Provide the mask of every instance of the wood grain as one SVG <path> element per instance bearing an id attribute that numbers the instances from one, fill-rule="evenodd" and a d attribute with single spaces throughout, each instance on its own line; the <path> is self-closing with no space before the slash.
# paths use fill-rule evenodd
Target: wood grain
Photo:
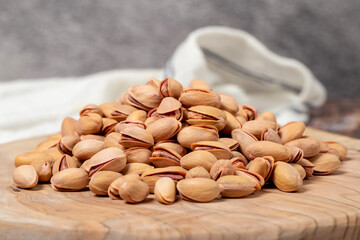
<path id="1" fill-rule="evenodd" d="M 13 158 L 19 153 L 32 150 L 42 138 L 29 139 L 11 143 L 0 146 L 0 195 L 0 225 L 1 239 L 134 239 L 287 239 L 360 239 L 360 140 L 310 129 L 307 134 L 326 140 L 342 141 L 349 149 L 348 157 L 343 163 L 339 170 L 329 176 L 316 176 L 309 180 L 305 180 L 303 190 L 297 193 L 283 193 L 271 187 L 266 187 L 262 190 L 246 198 L 236 199 L 217 199 L 213 202 L 202 204 L 178 200 L 175 204 L 168 206 L 160 204 L 151 196 L 143 203 L 134 205 L 101 197 L 95 197 L 90 191 L 74 192 L 55 192 L 47 185 L 39 185 L 32 190 L 20 190 L 12 185 Z"/>

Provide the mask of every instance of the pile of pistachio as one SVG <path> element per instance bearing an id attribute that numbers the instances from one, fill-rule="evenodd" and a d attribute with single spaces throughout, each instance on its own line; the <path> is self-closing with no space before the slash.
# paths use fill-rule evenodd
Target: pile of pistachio
<path id="1" fill-rule="evenodd" d="M 346 156 L 348 150 L 339 142 L 327 142 L 308 136 L 304 136 L 305 124 L 301 122 L 291 122 L 281 127 L 272 112 L 258 113 L 254 107 L 247 105 L 238 105 L 234 98 L 228 95 L 215 93 L 208 84 L 200 80 L 193 80 L 186 90 L 177 80 L 167 78 L 162 81 L 152 79 L 144 85 L 133 86 L 122 94 L 118 102 L 111 102 L 98 105 L 89 104 L 81 110 L 79 119 L 67 118 L 63 120 L 60 133 L 51 136 L 36 147 L 35 151 L 21 154 L 16 157 L 13 178 L 15 185 L 20 188 L 32 188 L 40 182 L 45 183 L 50 182 L 54 191 L 76 191 L 88 188 L 96 195 L 108 196 L 112 199 L 122 199 L 130 203 L 137 203 L 146 199 L 150 193 L 154 193 L 157 200 L 165 205 L 175 202 L 177 191 L 184 200 L 199 202 L 208 202 L 220 196 L 230 198 L 244 197 L 260 190 L 266 184 L 271 186 L 273 182 L 277 188 L 285 192 L 297 191 L 303 187 L 303 179 L 318 175 L 325 175 L 334 172 Z"/>

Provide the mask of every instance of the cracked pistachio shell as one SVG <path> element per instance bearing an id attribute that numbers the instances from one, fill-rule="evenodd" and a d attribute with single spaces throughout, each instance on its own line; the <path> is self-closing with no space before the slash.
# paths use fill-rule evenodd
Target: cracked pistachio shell
<path id="1" fill-rule="evenodd" d="M 86 105 L 80 112 L 79 115 L 81 116 L 85 116 L 89 114 L 90 113 L 95 113 L 101 116 L 103 116 L 103 113 L 99 106 L 98 106 L 94 104 L 90 104 Z"/>
<path id="2" fill-rule="evenodd" d="M 342 144 L 338 142 L 333 142 L 329 141 L 327 142 L 326 142 L 330 149 L 331 151 L 331 149 L 336 150 L 339 156 L 339 158 L 341 161 L 345 159 L 347 155 L 347 148 Z"/>
<path id="3" fill-rule="evenodd" d="M 220 138 L 219 141 L 223 143 L 227 146 L 228 146 L 231 151 L 232 151 L 236 150 L 239 146 L 239 145 L 238 141 L 235 140 L 231 138 Z"/>
<path id="4" fill-rule="evenodd" d="M 124 120 L 132 113 L 138 109 L 132 106 L 118 103 L 119 102 L 110 102 L 102 104 L 99 106 L 103 112 L 105 117 L 108 118 L 113 119 L 119 122 Z"/>
<path id="5" fill-rule="evenodd" d="M 232 114 L 236 114 L 238 112 L 239 108 L 239 107 L 236 101 L 232 96 L 225 94 L 219 94 L 221 103 L 221 109 L 224 110 L 225 110 Z"/>
<path id="6" fill-rule="evenodd" d="M 184 156 L 187 152 L 185 148 L 175 141 L 173 140 L 164 140 L 166 141 L 161 141 L 155 144 L 155 147 L 160 147 L 174 151 L 180 155 L 180 156 Z"/>
<path id="7" fill-rule="evenodd" d="M 202 150 L 203 150 L 207 151 L 211 153 L 218 159 L 230 159 L 232 156 L 231 151 L 224 143 L 217 141 L 199 141 L 201 142 L 197 142 L 191 145 L 191 149 L 195 151 Z"/>
<path id="8" fill-rule="evenodd" d="M 262 133 L 261 134 L 261 141 L 269 141 L 277 143 L 282 144 L 281 138 L 280 137 L 277 132 L 273 129 L 269 128 L 271 129 L 264 129 Z"/>
<path id="9" fill-rule="evenodd" d="M 20 188 L 31 188 L 37 185 L 38 181 L 38 176 L 36 171 L 33 166 L 29 165 L 24 165 L 17 167 L 13 172 L 13 181 L 16 186 Z"/>
<path id="10" fill-rule="evenodd" d="M 207 83 L 203 81 L 198 79 L 195 79 L 191 81 L 188 86 L 189 89 L 201 89 L 209 91 L 213 91 L 212 90 L 211 86 Z"/>
<path id="11" fill-rule="evenodd" d="M 80 135 L 95 134 L 100 133 L 102 128 L 102 118 L 99 114 L 93 113 L 89 113 L 89 114 L 82 116 L 79 119 L 76 123 L 75 128 L 76 132 Z"/>
<path id="12" fill-rule="evenodd" d="M 106 118 L 102 118 L 103 124 L 101 132 L 101 134 L 106 136 L 111 133 L 115 131 L 115 127 L 118 122 L 114 119 Z"/>
<path id="13" fill-rule="evenodd" d="M 220 96 L 217 94 L 213 92 L 201 89 L 188 89 L 183 91 L 179 99 L 183 106 L 188 108 L 194 106 L 199 105 L 203 105 L 216 107 L 220 107 L 221 103 Z"/>
<path id="14" fill-rule="evenodd" d="M 178 99 L 180 96 L 183 90 L 183 87 L 179 82 L 172 78 L 166 78 L 160 82 L 159 87 L 159 92 L 161 97 L 172 97 L 176 99 Z"/>
<path id="15" fill-rule="evenodd" d="M 182 126 L 180 122 L 175 119 L 170 117 L 165 117 L 167 118 L 162 118 L 154 122 L 147 126 L 146 131 L 151 134 L 151 135 L 154 139 L 155 142 L 157 142 L 169 139 L 176 135 L 180 130 Z"/>
<path id="16" fill-rule="evenodd" d="M 217 108 L 209 106 L 208 106 L 199 105 L 188 108 L 188 109 L 186 122 L 192 125 L 211 125 L 216 127 L 219 131 L 223 129 L 225 127 L 226 123 L 226 114 L 221 110 Z"/>
<path id="17" fill-rule="evenodd" d="M 254 172 L 252 172 L 246 169 L 239 169 L 235 170 L 235 175 L 240 176 L 248 177 L 249 178 L 253 180 L 257 185 L 257 190 L 260 190 L 261 188 L 265 183 L 265 182 L 264 178 L 260 175 Z"/>
<path id="18" fill-rule="evenodd" d="M 202 166 L 203 167 L 209 172 L 214 163 L 217 162 L 217 158 L 211 153 L 203 150 L 197 150 L 199 151 L 194 151 L 187 154 L 181 158 L 180 163 L 182 167 L 188 170 L 198 166 Z"/>
<path id="19" fill-rule="evenodd" d="M 126 148 L 139 147 L 144 147 L 148 148 L 154 145 L 154 140 L 151 134 L 144 129 L 143 129 L 136 127 L 131 127 L 123 129 L 120 133 L 121 135 L 121 140 L 118 142 Z"/>
<path id="20" fill-rule="evenodd" d="M 301 177 L 301 179 L 304 179 L 306 176 L 307 175 L 305 170 L 300 164 L 296 163 L 290 163 L 290 165 L 294 167 L 299 173 Z"/>
<path id="21" fill-rule="evenodd" d="M 76 168 L 80 167 L 80 162 L 76 159 L 66 154 L 61 158 L 60 158 L 56 161 L 54 163 L 52 167 L 52 175 L 54 175 L 58 172 L 68 168 Z"/>
<path id="22" fill-rule="evenodd" d="M 160 81 L 158 79 L 154 78 L 153 78 L 147 82 L 146 85 L 152 86 L 153 87 L 157 89 L 158 89 L 159 85 L 160 85 Z"/>
<path id="23" fill-rule="evenodd" d="M 23 165 L 30 165 L 32 161 L 39 159 L 39 160 L 43 160 L 47 162 L 53 162 L 53 158 L 48 154 L 43 152 L 27 152 L 17 155 L 15 158 L 15 167 L 17 167 Z"/>
<path id="24" fill-rule="evenodd" d="M 186 174 L 186 179 L 193 178 L 211 178 L 210 175 L 209 171 L 207 171 L 204 167 L 200 166 L 196 166 L 198 167 L 191 168 Z"/>
<path id="25" fill-rule="evenodd" d="M 210 170 L 210 175 L 212 179 L 216 180 L 223 176 L 229 175 L 233 175 L 235 170 L 230 160 L 217 160 L 213 165 Z"/>
<path id="26" fill-rule="evenodd" d="M 80 137 L 77 135 L 69 135 L 62 137 L 59 142 L 57 146 L 59 151 L 66 154 L 72 155 L 72 151 L 75 145 L 80 141 Z"/>
<path id="27" fill-rule="evenodd" d="M 138 121 L 145 122 L 145 121 L 147 118 L 147 113 L 143 110 L 137 110 L 135 111 L 128 115 L 129 116 L 125 119 L 128 121 Z"/>
<path id="28" fill-rule="evenodd" d="M 340 167 L 341 163 L 340 159 L 336 156 L 332 154 L 325 153 L 321 153 L 316 156 L 308 159 L 310 162 L 315 165 L 313 169 L 315 175 L 326 175 L 331 173 L 335 171 Z"/>
<path id="29" fill-rule="evenodd" d="M 78 142 L 73 148 L 73 151 L 72 151 L 74 158 L 75 156 L 78 160 L 82 161 L 86 160 L 90 158 L 95 154 L 105 148 L 105 143 L 102 141 L 97 140 L 93 139 L 89 139 Z"/>
<path id="30" fill-rule="evenodd" d="M 270 178 L 272 171 L 274 167 L 274 158 L 270 156 L 265 156 L 263 157 L 259 157 L 249 162 L 249 163 L 246 167 L 246 169 L 250 171 L 258 174 L 263 177 L 265 182 Z"/>
<path id="31" fill-rule="evenodd" d="M 180 166 L 180 162 L 181 156 L 177 152 L 172 150 L 173 149 L 165 149 L 167 148 L 157 146 L 152 149 L 154 150 L 151 157 L 150 156 L 150 160 L 154 166 L 159 168 L 171 166 Z"/>
<path id="32" fill-rule="evenodd" d="M 230 160 L 234 168 L 234 170 L 243 169 L 245 169 L 247 164 L 248 164 L 248 162 L 245 157 L 232 157 Z"/>
<path id="33" fill-rule="evenodd" d="M 216 181 L 218 184 L 220 189 L 220 193 L 223 197 L 234 198 L 245 197 L 253 193 L 257 190 L 257 186 L 256 182 L 245 176 L 229 175 L 221 177 Z"/>
<path id="34" fill-rule="evenodd" d="M 278 132 L 283 144 L 285 144 L 291 141 L 301 138 L 303 135 L 306 127 L 304 123 L 302 122 L 291 122 L 281 127 Z"/>
<path id="35" fill-rule="evenodd" d="M 252 160 L 256 158 L 256 157 L 271 156 L 273 157 L 275 161 L 282 161 L 286 162 L 290 161 L 291 157 L 291 151 L 289 147 L 276 143 L 268 141 L 259 141 L 249 145 L 246 149 L 247 155 L 249 160 Z"/>
<path id="36" fill-rule="evenodd" d="M 125 147 L 119 143 L 121 139 L 121 134 L 116 132 L 112 132 L 114 133 L 111 133 L 105 137 L 104 142 L 106 148 L 113 147 L 117 147 L 123 150 L 125 149 Z"/>
<path id="37" fill-rule="evenodd" d="M 77 135 L 75 128 L 76 124 L 77 121 L 74 119 L 70 117 L 67 117 L 63 119 L 61 127 L 61 135 L 63 136 L 72 135 L 76 134 Z"/>
<path id="38" fill-rule="evenodd" d="M 249 159 L 249 156 L 247 151 L 247 147 L 253 143 L 258 142 L 258 140 L 255 136 L 250 133 L 247 132 L 242 129 L 234 129 L 231 134 L 233 139 L 239 142 L 239 150 L 240 150 L 242 154 L 244 154 L 247 159 Z"/>
<path id="39" fill-rule="evenodd" d="M 130 174 L 122 176 L 121 177 L 114 180 L 110 185 L 108 189 L 108 195 L 111 199 L 116 200 L 121 199 L 121 197 L 119 195 L 119 190 L 121 186 L 125 181 L 130 180 L 139 180 L 141 179 L 139 175 L 137 174 Z"/>
<path id="40" fill-rule="evenodd" d="M 139 163 L 150 164 L 150 157 L 152 153 L 149 149 L 142 147 L 133 147 L 135 148 L 131 148 L 124 150 L 124 151 L 127 157 L 127 163 Z"/>
<path id="41" fill-rule="evenodd" d="M 257 116 L 259 117 L 255 118 L 258 120 L 266 120 L 271 121 L 277 123 L 276 117 L 273 112 L 272 112 L 266 111 L 268 112 L 265 112 Z"/>
<path id="42" fill-rule="evenodd" d="M 36 146 L 35 151 L 38 152 L 42 152 L 50 148 L 52 148 L 57 147 L 57 146 L 59 142 L 59 140 L 55 138 L 49 138 L 44 141 L 43 141 Z"/>
<path id="43" fill-rule="evenodd" d="M 201 126 L 195 125 L 197 126 L 190 126 L 182 128 L 177 135 L 177 139 L 181 146 L 188 148 L 194 143 L 201 141 L 218 141 L 219 139 L 218 130 L 213 126 Z"/>
<path id="44" fill-rule="evenodd" d="M 159 94 L 158 90 L 151 86 L 147 85 L 139 85 L 128 88 L 128 92 L 127 101 L 133 106 L 140 109 L 147 111 L 157 107 L 160 103 L 162 99 L 162 98 Z"/>
<path id="45" fill-rule="evenodd" d="M 119 196 L 124 200 L 129 203 L 138 203 L 144 201 L 149 194 L 149 185 L 144 182 L 140 180 L 132 179 L 130 180 L 125 180 L 123 184 L 120 187 L 118 191 L 119 192 Z"/>
<path id="46" fill-rule="evenodd" d="M 154 189 L 155 198 L 161 203 L 166 204 L 166 205 L 171 204 L 175 201 L 176 193 L 176 186 L 174 182 L 171 178 L 165 177 L 163 177 L 156 182 Z"/>
<path id="47" fill-rule="evenodd" d="M 143 122 L 139 121 L 133 121 L 126 120 L 119 122 L 115 127 L 115 132 L 121 133 L 120 132 L 124 129 L 130 127 L 137 127 L 143 129 L 147 128 L 146 127 L 146 126 Z"/>
<path id="48" fill-rule="evenodd" d="M 55 174 L 50 180 L 52 188 L 57 191 L 76 191 L 84 189 L 88 184 L 89 181 L 87 172 L 84 169 L 80 168 L 67 168 Z"/>
<path id="49" fill-rule="evenodd" d="M 177 187 L 178 190 L 183 199 L 188 201 L 201 202 L 209 202 L 215 199 L 220 193 L 220 189 L 218 185 L 214 180 L 205 178 L 192 178 L 190 179 L 185 179 L 178 182 Z"/>
<path id="50" fill-rule="evenodd" d="M 248 105 L 241 105 L 243 106 L 239 106 L 239 110 L 238 113 L 242 115 L 247 121 L 255 120 L 256 119 L 258 114 L 256 108 L 252 106 Z"/>
<path id="51" fill-rule="evenodd" d="M 299 148 L 295 146 L 291 146 L 289 147 L 291 151 L 291 158 L 289 162 L 293 163 L 297 163 L 298 162 L 302 159 L 304 154 L 303 150 L 302 150 Z"/>
<path id="52" fill-rule="evenodd" d="M 50 156 L 50 159 L 47 161 L 51 161 L 52 164 L 57 160 L 63 156 L 63 153 L 58 150 L 58 148 L 51 148 L 46 150 L 42 153 L 45 153 Z"/>
<path id="53" fill-rule="evenodd" d="M 319 154 L 320 152 L 320 148 L 321 148 L 320 144 L 317 140 L 308 138 L 300 138 L 286 143 L 285 146 L 291 147 L 289 146 L 295 146 L 303 150 L 303 157 L 306 158 L 315 156 Z"/>
<path id="54" fill-rule="evenodd" d="M 258 139 L 261 139 L 261 135 L 264 130 L 267 129 L 271 129 L 276 130 L 277 126 L 277 124 L 271 121 L 265 120 L 251 120 L 253 121 L 248 121 L 243 124 L 242 127 L 243 130 L 252 134 Z"/>
<path id="55" fill-rule="evenodd" d="M 229 136 L 231 136 L 231 133 L 233 130 L 241 128 L 242 125 L 240 121 L 232 114 L 224 110 L 225 111 L 223 111 L 226 116 L 226 123 L 224 127 L 221 131 L 222 134 Z"/>
<path id="56" fill-rule="evenodd" d="M 122 171 L 121 173 L 124 175 L 130 174 L 134 173 L 140 175 L 146 171 L 152 169 L 154 169 L 154 167 L 148 164 L 140 163 L 128 163 Z"/>
<path id="57" fill-rule="evenodd" d="M 291 165 L 287 163 L 279 161 L 275 163 L 274 169 L 272 175 L 272 179 L 277 188 L 282 191 L 286 192 L 290 192 L 297 191 L 301 189 L 303 185 L 303 183 L 302 179 L 298 170 Z"/>
<path id="58" fill-rule="evenodd" d="M 304 158 L 300 160 L 297 164 L 301 165 L 304 169 L 306 173 L 306 177 L 308 177 L 308 178 L 313 176 L 313 172 L 314 172 L 313 168 L 316 166 L 313 164 L 308 160 Z"/>
<path id="59" fill-rule="evenodd" d="M 41 182 L 48 182 L 50 179 L 52 175 L 52 162 L 48 162 L 42 159 L 36 159 L 31 162 L 31 166 L 33 166 L 38 176 L 38 181 Z"/>
<path id="60" fill-rule="evenodd" d="M 103 196 L 109 195 L 108 194 L 108 189 L 111 183 L 122 176 L 122 174 L 116 172 L 110 171 L 102 171 L 95 173 L 91 178 L 91 179 L 89 183 L 89 187 L 90 191 L 96 195 Z"/>
<path id="61" fill-rule="evenodd" d="M 128 94 L 129 96 L 128 92 L 123 92 L 120 96 L 118 102 L 119 104 L 124 105 L 130 105 L 130 102 L 128 102 Z"/>

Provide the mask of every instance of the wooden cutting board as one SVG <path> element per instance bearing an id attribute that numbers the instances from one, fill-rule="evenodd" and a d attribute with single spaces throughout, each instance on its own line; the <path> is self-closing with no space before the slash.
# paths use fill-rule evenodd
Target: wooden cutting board
<path id="1" fill-rule="evenodd" d="M 341 141 L 349 148 L 348 158 L 342 162 L 342 166 L 333 174 L 326 176 L 316 176 L 304 182 L 304 189 L 297 193 L 283 193 L 274 188 L 266 187 L 260 191 L 248 197 L 239 199 L 218 199 L 209 203 L 193 203 L 177 199 L 175 204 L 167 206 L 159 203 L 151 195 L 145 202 L 135 205 L 102 197 L 95 197 L 90 191 L 72 192 L 55 192 L 47 185 L 39 185 L 32 190 L 26 190 L 18 189 L 12 185 L 13 158 L 21 152 L 31 151 L 43 138 L 34 138 L 6 144 L 0 146 L 0 229 L 1 239 L 152 239 L 273 239 L 360 239 L 360 140 L 311 129 L 306 134 L 325 140 Z"/>

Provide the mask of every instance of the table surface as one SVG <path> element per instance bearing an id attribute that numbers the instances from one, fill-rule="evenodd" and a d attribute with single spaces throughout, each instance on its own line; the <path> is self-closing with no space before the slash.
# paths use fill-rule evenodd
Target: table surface
<path id="1" fill-rule="evenodd" d="M 0 195 L 0 226 L 1 238 L 10 239 L 75 239 L 127 239 L 131 238 L 142 239 L 156 238 L 169 239 L 360 239 L 360 140 L 308 128 L 307 133 L 320 139 L 339 141 L 345 144 L 349 149 L 348 158 L 342 162 L 342 166 L 333 174 L 326 176 L 316 176 L 304 182 L 304 187 L 299 193 L 284 193 L 270 187 L 266 187 L 260 191 L 248 197 L 239 199 L 217 199 L 209 203 L 196 203 L 178 200 L 172 205 L 163 205 L 159 203 L 150 195 L 145 202 L 138 204 L 127 204 L 123 201 L 116 201 L 103 197 L 95 197 L 90 191 L 70 192 L 55 192 L 46 184 L 41 184 L 30 190 L 17 189 L 12 183 L 11 175 L 14 168 L 13 159 L 19 153 L 32 150 L 43 138 L 36 138 L 0 145 Z"/>

